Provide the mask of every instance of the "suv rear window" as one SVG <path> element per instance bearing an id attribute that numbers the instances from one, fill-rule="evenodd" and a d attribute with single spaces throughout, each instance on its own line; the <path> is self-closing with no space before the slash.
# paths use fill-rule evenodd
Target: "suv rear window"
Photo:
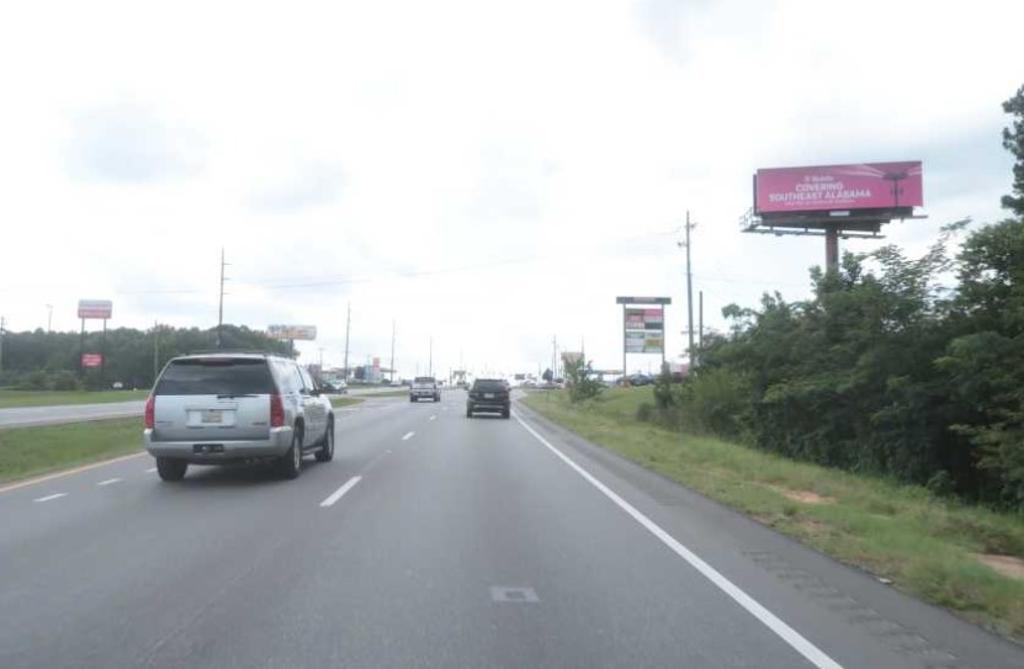
<path id="1" fill-rule="evenodd" d="M 485 380 L 479 379 L 475 381 L 472 388 L 474 391 L 487 392 L 505 392 L 507 388 L 504 382 L 500 380 Z"/>
<path id="2" fill-rule="evenodd" d="M 435 383 L 434 377 L 415 377 L 414 382 L 416 384 L 431 384 Z"/>
<path id="3" fill-rule="evenodd" d="M 234 358 L 204 358 L 172 361 L 161 377 L 153 394 L 158 395 L 213 395 L 270 394 L 276 392 L 271 374 L 266 361 L 262 359 Z"/>

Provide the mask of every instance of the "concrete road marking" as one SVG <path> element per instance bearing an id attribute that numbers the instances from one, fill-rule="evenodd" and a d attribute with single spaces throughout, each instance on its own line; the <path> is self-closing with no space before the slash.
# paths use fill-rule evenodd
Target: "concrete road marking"
<path id="1" fill-rule="evenodd" d="M 115 483 L 123 481 L 121 478 L 111 478 L 97 483 L 97 486 L 106 486 Z"/>
<path id="2" fill-rule="evenodd" d="M 337 490 L 320 503 L 320 507 L 329 507 L 333 505 L 345 494 L 350 490 L 361 480 L 361 476 L 355 476 L 350 479 Z"/>
<path id="3" fill-rule="evenodd" d="M 819 669 L 844 669 L 838 663 L 759 603 L 698 556 L 683 545 L 663 529 L 551 444 L 514 412 L 513 416 L 529 433 L 567 465 L 617 505 L 670 549 L 777 635 Z"/>
<path id="4" fill-rule="evenodd" d="M 497 602 L 532 603 L 538 603 L 539 599 L 534 589 L 527 587 L 519 587 L 491 586 L 490 591 L 492 601 Z"/>
<path id="5" fill-rule="evenodd" d="M 57 493 L 35 499 L 34 502 L 45 502 L 53 500 L 67 496 L 67 493 Z"/>
<path id="6" fill-rule="evenodd" d="M 411 432 L 406 433 L 402 438 L 403 441 L 407 440 L 413 437 L 415 433 L 410 431 Z"/>

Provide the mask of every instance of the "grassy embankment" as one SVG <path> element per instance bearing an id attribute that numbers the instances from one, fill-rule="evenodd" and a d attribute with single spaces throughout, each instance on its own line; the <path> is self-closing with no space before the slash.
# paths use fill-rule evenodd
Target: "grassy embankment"
<path id="1" fill-rule="evenodd" d="M 736 509 L 835 558 L 891 580 L 894 586 L 931 602 L 951 608 L 971 620 L 1024 640 L 1024 562 L 1024 517 L 934 498 L 923 488 L 794 461 L 712 437 L 680 434 L 635 419 L 638 405 L 653 400 L 650 388 L 609 390 L 596 400 L 572 406 L 565 391 L 533 392 L 525 401 L 528 406 L 585 438 Z"/>
<path id="2" fill-rule="evenodd" d="M 21 479 L 134 452 L 141 451 L 142 426 L 140 418 L 125 418 L 46 426 L 0 429 L 0 482 Z"/>

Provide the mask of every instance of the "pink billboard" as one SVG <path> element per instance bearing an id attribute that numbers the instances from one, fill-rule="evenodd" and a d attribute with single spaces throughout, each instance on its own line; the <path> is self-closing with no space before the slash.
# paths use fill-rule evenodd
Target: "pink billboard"
<path id="1" fill-rule="evenodd" d="M 768 213 L 876 209 L 923 206 L 922 165 L 920 161 L 901 162 L 759 169 L 755 177 L 755 213 L 761 214 Z"/>

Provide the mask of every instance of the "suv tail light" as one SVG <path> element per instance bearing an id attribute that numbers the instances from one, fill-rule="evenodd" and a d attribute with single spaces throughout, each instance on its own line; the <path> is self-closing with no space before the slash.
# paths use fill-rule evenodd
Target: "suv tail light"
<path id="1" fill-rule="evenodd" d="M 144 426 L 148 429 L 153 429 L 155 422 L 155 396 L 151 394 L 147 399 L 144 411 Z"/>
<path id="2" fill-rule="evenodd" d="M 270 397 L 270 427 L 280 427 L 284 426 L 285 419 L 285 415 L 283 403 L 281 395 L 277 394 L 272 394 Z"/>

